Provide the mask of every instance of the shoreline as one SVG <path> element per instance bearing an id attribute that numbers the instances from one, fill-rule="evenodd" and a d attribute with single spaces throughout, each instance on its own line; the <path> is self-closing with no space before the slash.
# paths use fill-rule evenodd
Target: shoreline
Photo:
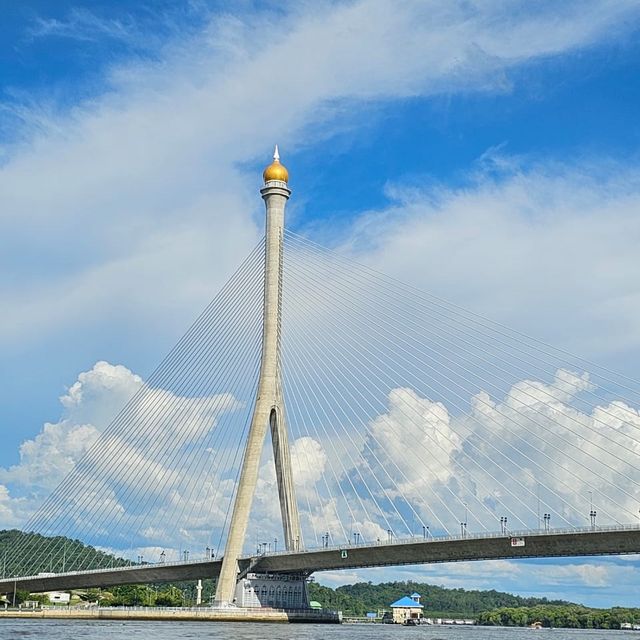
<path id="1" fill-rule="evenodd" d="M 51 619 L 66 620 L 70 619 L 91 620 L 133 620 L 156 621 L 251 622 L 341 624 L 342 616 L 340 612 L 325 610 L 294 610 L 290 611 L 270 609 L 215 609 L 211 608 L 185 609 L 165 609 L 141 607 L 137 608 L 105 608 L 91 607 L 83 609 L 72 609 L 74 608 L 20 610 L 14 609 L 0 610 L 0 619 Z"/>

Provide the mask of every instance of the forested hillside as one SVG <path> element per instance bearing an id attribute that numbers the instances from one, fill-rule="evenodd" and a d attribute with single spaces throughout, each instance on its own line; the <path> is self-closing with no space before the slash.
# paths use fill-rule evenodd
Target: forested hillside
<path id="1" fill-rule="evenodd" d="M 640 609 L 631 609 L 615 607 L 610 609 L 595 609 L 571 604 L 569 605 L 539 605 L 531 607 L 507 608 L 502 608 L 481 613 L 477 617 L 477 624 L 499 626 L 527 626 L 539 621 L 545 627 L 599 629 L 619 629 L 622 623 L 640 623 Z"/>
<path id="2" fill-rule="evenodd" d="M 86 545 L 79 541 L 63 537 L 47 537 L 34 533 L 26 533 L 16 530 L 1 530 L 0 535 L 0 559 L 5 576 L 24 575 L 28 566 L 29 573 L 50 572 L 57 573 L 83 567 L 90 568 L 96 568 L 114 566 L 123 566 L 130 563 L 124 559 L 116 557 Z M 37 560 L 36 571 L 33 570 L 34 560 Z"/>
<path id="3" fill-rule="evenodd" d="M 409 581 L 407 582 L 391 582 L 376 584 L 369 582 L 342 586 L 334 589 L 311 583 L 311 597 L 325 606 L 342 610 L 355 615 L 363 615 L 367 612 L 386 608 L 397 599 L 414 592 L 421 593 L 425 616 L 444 616 L 474 617 L 481 612 L 503 607 L 514 607 L 533 606 L 541 604 L 554 604 L 563 605 L 570 604 L 563 601 L 550 601 L 545 598 L 525 598 L 493 590 L 489 591 L 478 591 L 459 589 L 450 589 L 423 583 Z"/>

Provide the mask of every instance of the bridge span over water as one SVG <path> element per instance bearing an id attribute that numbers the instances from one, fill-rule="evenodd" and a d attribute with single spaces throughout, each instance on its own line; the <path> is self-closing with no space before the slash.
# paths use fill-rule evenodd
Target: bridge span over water
<path id="1" fill-rule="evenodd" d="M 20 589 L 32 592 L 126 584 L 217 578 L 216 602 L 223 608 L 245 590 L 247 574 L 261 574 L 288 584 L 319 571 L 446 562 L 640 553 L 640 410 L 640 382 L 405 284 L 285 228 L 285 207 L 292 192 L 277 150 L 259 191 L 266 205 L 265 236 L 166 357 L 119 412 L 22 529 L 26 534 L 0 536 L 0 558 L 4 559 L 0 593 Z M 247 548 L 267 550 L 265 554 L 245 555 Z M 296 598 L 305 591 L 303 579 L 293 592 Z M 203 551 L 206 560 L 188 560 Z M 117 372 L 107 371 L 108 385 Z"/>
<path id="2" fill-rule="evenodd" d="M 604 527 L 606 528 L 515 532 L 439 538 L 416 538 L 372 545 L 350 545 L 295 552 L 282 552 L 240 557 L 239 562 L 241 576 L 251 572 L 277 574 L 292 573 L 310 575 L 318 571 L 404 565 L 485 560 L 632 554 L 640 552 L 640 526 Z M 0 592 L 8 593 L 16 589 L 26 590 L 32 593 L 83 588 L 104 588 L 128 584 L 174 582 L 218 577 L 223 560 L 206 559 L 180 562 L 149 564 L 47 575 L 19 577 L 0 580 Z"/>

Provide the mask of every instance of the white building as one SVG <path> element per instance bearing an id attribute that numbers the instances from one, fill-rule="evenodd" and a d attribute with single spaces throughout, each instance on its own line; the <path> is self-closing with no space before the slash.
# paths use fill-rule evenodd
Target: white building
<path id="1" fill-rule="evenodd" d="M 53 591 L 45 593 L 49 600 L 50 604 L 70 604 L 71 594 L 68 592 Z"/>
<path id="2" fill-rule="evenodd" d="M 275 575 L 250 573 L 238 582 L 236 587 L 234 603 L 237 607 L 247 608 L 268 607 L 284 609 L 300 609 L 309 607 L 306 579 L 302 576 L 296 575 Z"/>

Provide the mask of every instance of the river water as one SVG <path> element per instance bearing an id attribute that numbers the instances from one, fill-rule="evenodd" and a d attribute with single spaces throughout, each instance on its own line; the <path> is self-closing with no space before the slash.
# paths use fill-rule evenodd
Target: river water
<path id="1" fill-rule="evenodd" d="M 410 638 L 424 640 L 609 640 L 640 640 L 640 633 L 627 631 L 596 631 L 551 629 L 539 630 L 483 627 L 405 627 L 393 625 L 315 625 L 204 622 L 148 622 L 92 621 L 0 620 L 0 640 L 18 640 L 31 638 L 41 640 L 179 640 L 193 639 L 204 640 L 352 640 L 392 640 Z"/>

